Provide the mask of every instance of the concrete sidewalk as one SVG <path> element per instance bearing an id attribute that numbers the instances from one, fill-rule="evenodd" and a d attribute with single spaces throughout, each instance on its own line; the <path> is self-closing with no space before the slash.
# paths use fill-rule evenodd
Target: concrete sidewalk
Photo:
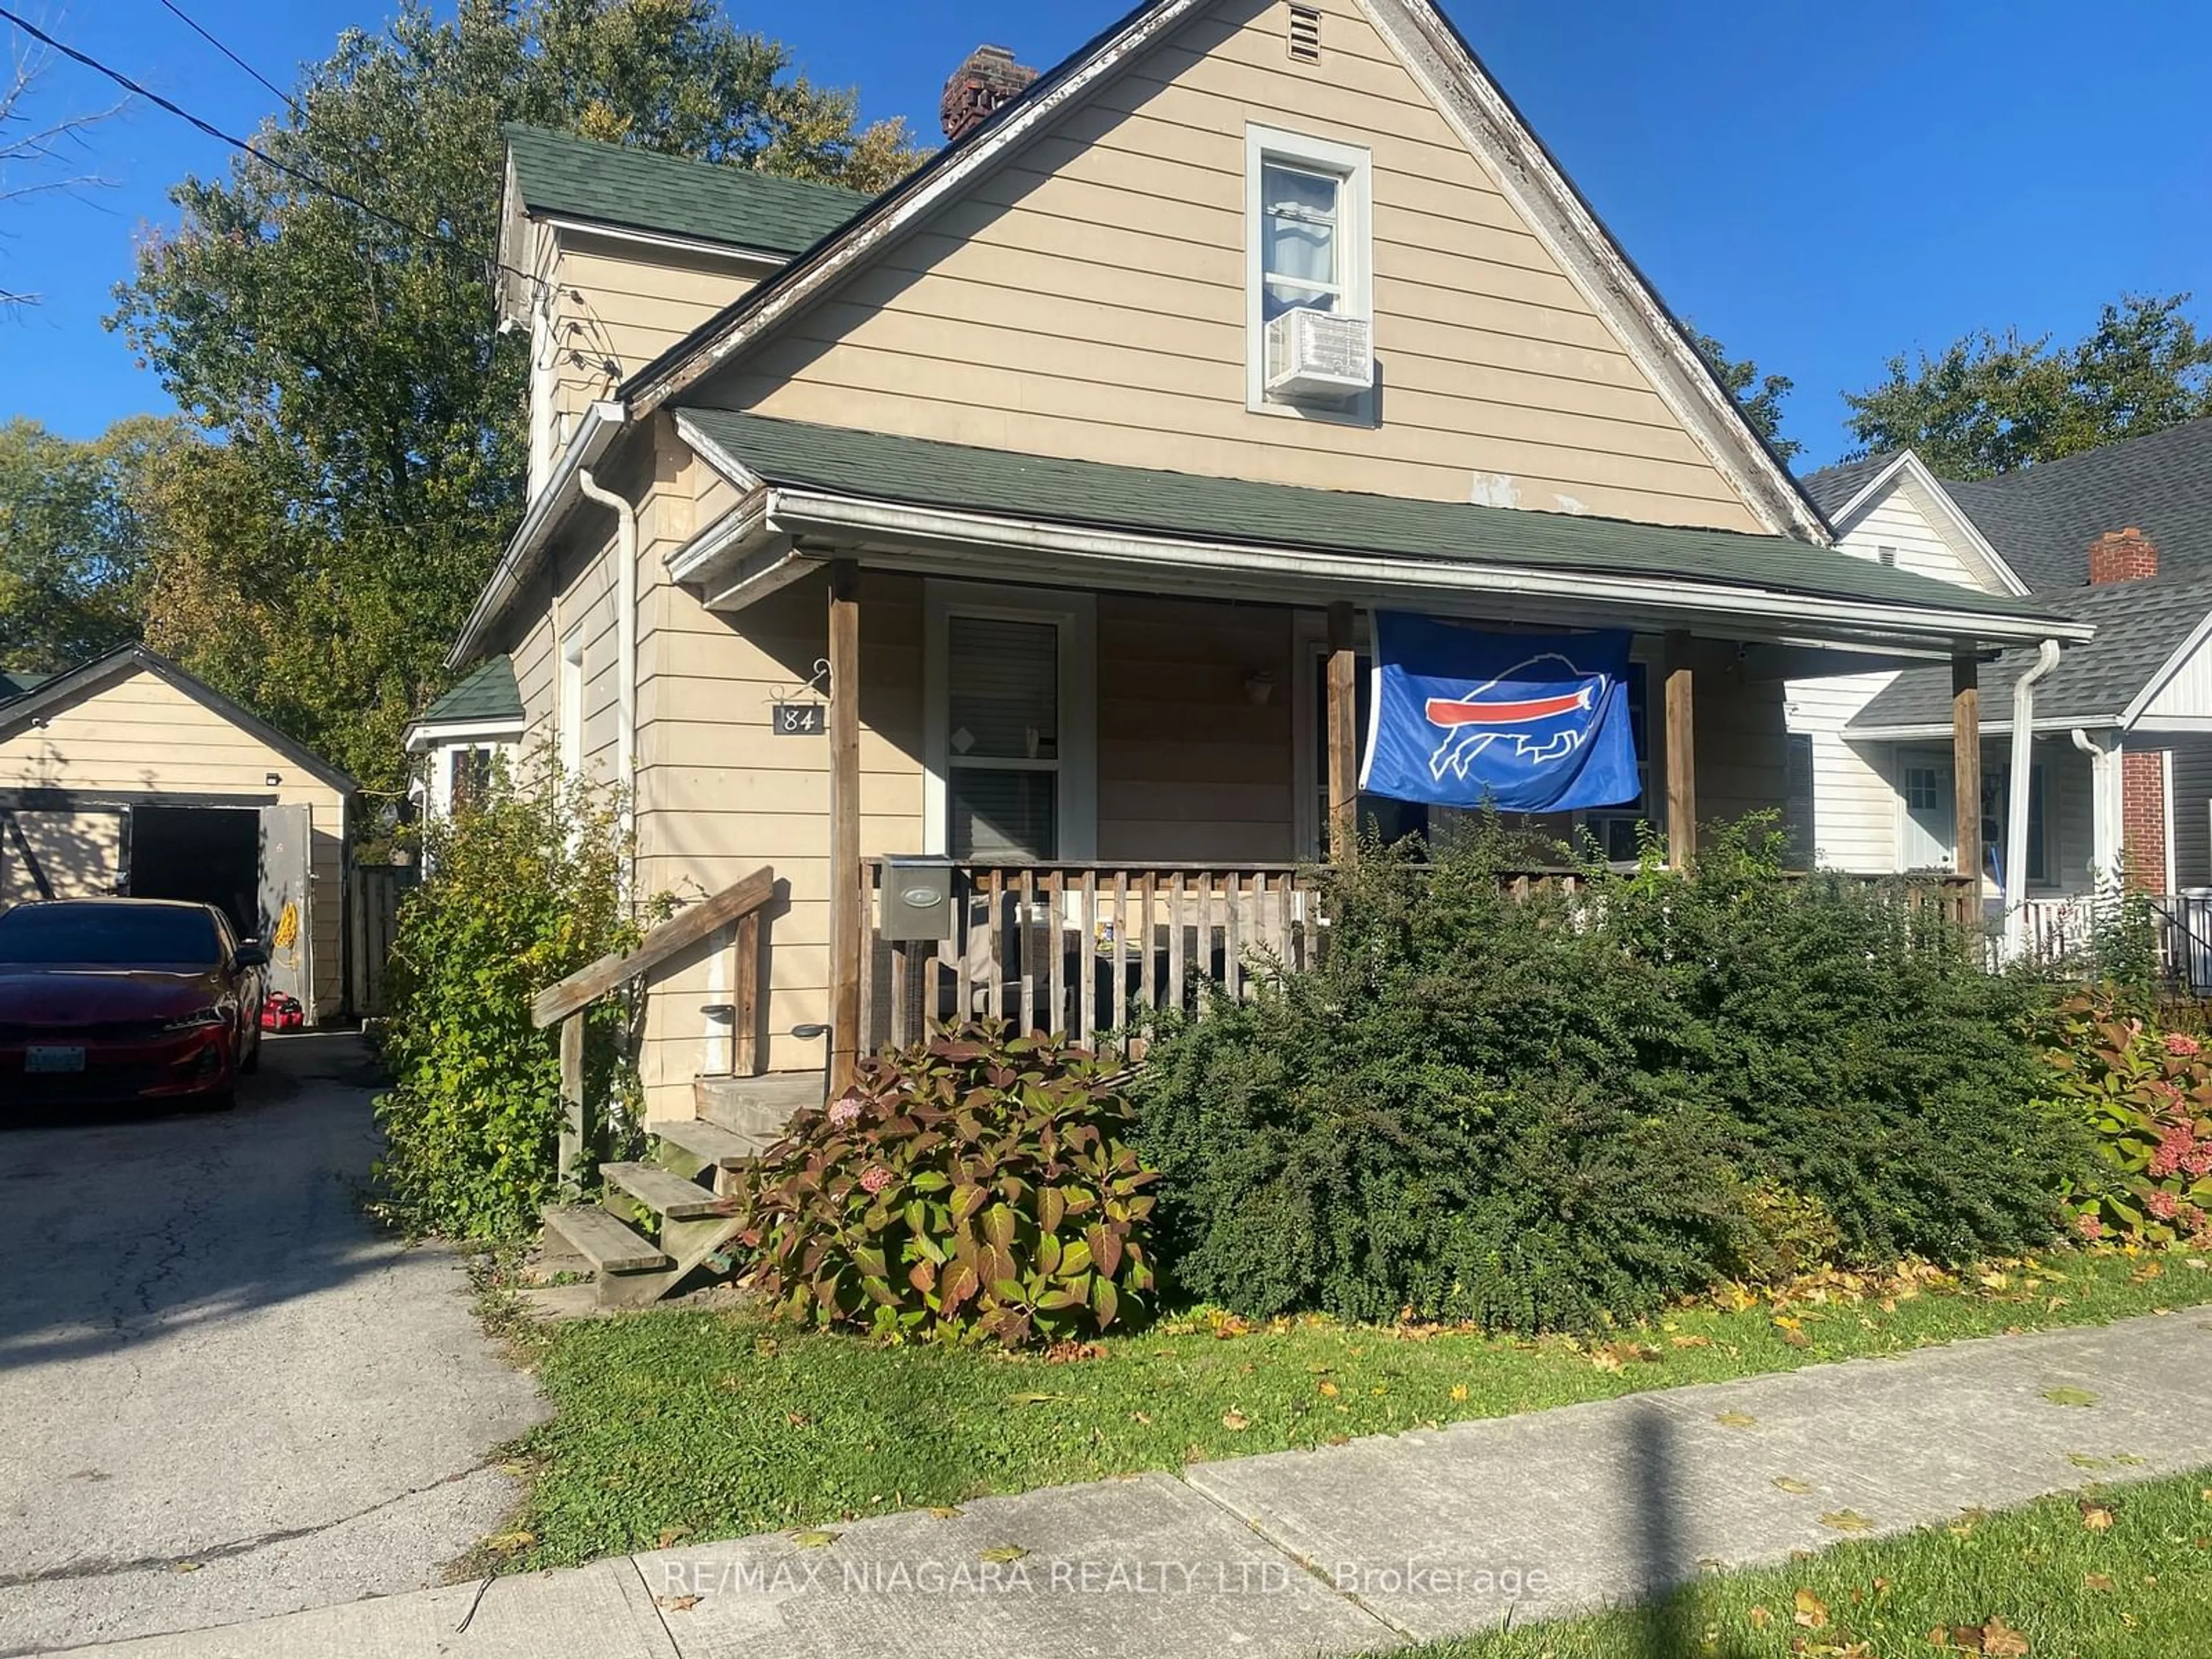
<path id="1" fill-rule="evenodd" d="M 284 1659 L 375 1655 L 380 1659 L 896 1659 L 973 1655 L 1176 1659 L 1352 1653 L 1583 1610 L 1690 1577 L 1704 1564 L 1755 1565 L 1838 1541 L 1850 1531 L 1892 1532 L 2081 1485 L 2092 1477 L 2075 1458 L 2113 1460 L 2105 1478 L 2144 1478 L 2212 1464 L 2212 1315 L 2195 1310 L 2112 1326 L 2002 1338 L 1352 1443 L 1193 1467 L 1180 1479 L 1156 1474 L 859 1522 L 823 1534 L 775 1534 L 608 1561 L 587 1568 L 367 1601 L 254 1624 L 88 1650 L 118 1659 Z"/>

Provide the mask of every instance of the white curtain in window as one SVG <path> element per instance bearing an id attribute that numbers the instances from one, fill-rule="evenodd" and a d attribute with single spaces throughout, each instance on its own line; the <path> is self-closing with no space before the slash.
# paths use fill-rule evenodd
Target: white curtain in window
<path id="1" fill-rule="evenodd" d="M 1329 176 L 1270 165 L 1262 173 L 1267 313 L 1271 317 L 1298 306 L 1326 310 L 1336 309 L 1340 288 L 1337 227 L 1342 181 Z"/>

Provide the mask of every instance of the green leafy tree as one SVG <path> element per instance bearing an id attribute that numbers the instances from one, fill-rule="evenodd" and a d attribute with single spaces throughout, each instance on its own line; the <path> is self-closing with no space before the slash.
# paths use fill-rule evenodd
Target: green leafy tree
<path id="1" fill-rule="evenodd" d="M 151 481 L 179 452 L 198 447 L 188 429 L 177 422 L 138 416 L 120 422 L 95 441 L 80 442 L 64 438 L 25 418 L 0 424 L 0 667 L 39 672 L 62 670 L 136 636 L 145 553 L 160 507 Z"/>
<path id="2" fill-rule="evenodd" d="M 497 333 L 489 252 L 496 244 L 504 121 L 520 119 L 641 148 L 876 188 L 915 160 L 900 124 L 858 128 L 852 94 L 822 91 L 791 74 L 784 47 L 734 27 L 711 0 L 465 0 L 449 19 L 411 0 L 381 33 L 349 32 L 256 140 L 262 151 L 329 189 L 246 155 L 221 179 L 188 178 L 172 191 L 182 223 L 144 247 L 112 319 L 179 404 L 225 437 L 221 454 L 198 457 L 173 485 L 204 484 L 224 508 L 191 510 L 179 549 L 157 555 L 149 580 L 155 631 L 193 668 L 375 786 L 392 787 L 403 769 L 399 732 L 441 682 L 441 659 L 523 507 L 525 349 Z"/>
<path id="3" fill-rule="evenodd" d="M 1720 340 L 1701 331 L 1692 331 L 1692 342 L 1747 419 L 1785 464 L 1801 452 L 1803 445 L 1781 435 L 1782 404 L 1794 388 L 1794 381 L 1785 375 L 1763 374 L 1752 359 L 1732 360 Z"/>
<path id="4" fill-rule="evenodd" d="M 2189 294 L 2161 298 L 2132 294 L 2104 307 L 2097 326 L 2072 346 L 2053 346 L 2051 335 L 2024 339 L 2015 330 L 1969 333 L 1932 356 L 1923 352 L 1889 359 L 1882 382 L 1845 398 L 1858 455 L 1911 447 L 1942 477 L 1989 477 L 2212 414 L 2212 338 L 2201 335 L 2184 310 Z"/>

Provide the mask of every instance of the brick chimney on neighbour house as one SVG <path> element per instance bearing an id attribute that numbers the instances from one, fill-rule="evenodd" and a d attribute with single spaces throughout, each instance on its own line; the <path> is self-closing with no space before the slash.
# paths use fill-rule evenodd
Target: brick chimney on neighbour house
<path id="1" fill-rule="evenodd" d="M 2167 829 L 2166 753 L 2155 750 L 2138 750 L 2130 746 L 2121 754 L 2122 836 L 2129 887 L 2156 892 L 2166 886 Z M 2088 549 L 2088 581 L 2094 586 L 2154 579 L 2159 570 L 2158 548 L 2138 527 L 2130 526 L 2100 536 Z"/>
<path id="2" fill-rule="evenodd" d="M 940 106 L 941 121 L 947 140 L 957 143 L 989 118 L 999 108 L 1020 94 L 1038 78 L 1039 70 L 1018 64 L 1009 48 L 986 45 L 975 49 L 946 82 Z"/>

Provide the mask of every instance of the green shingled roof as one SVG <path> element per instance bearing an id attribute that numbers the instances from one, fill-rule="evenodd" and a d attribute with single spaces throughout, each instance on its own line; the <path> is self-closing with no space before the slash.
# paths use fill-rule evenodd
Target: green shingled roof
<path id="1" fill-rule="evenodd" d="M 872 198 L 843 187 L 753 172 L 733 165 L 690 161 L 517 125 L 504 128 L 526 210 L 562 215 L 791 256 L 801 252 L 852 218 Z"/>
<path id="2" fill-rule="evenodd" d="M 420 724 L 433 725 L 492 722 L 505 720 L 520 723 L 526 714 L 509 657 L 503 654 L 488 659 L 453 688 L 431 705 L 421 718 Z"/>
<path id="3" fill-rule="evenodd" d="M 1978 592 L 1784 537 L 1642 524 L 1609 519 L 1349 493 L 1034 456 L 696 408 L 682 411 L 708 440 L 771 483 L 926 506 L 1250 544 L 1475 562 L 1597 574 L 1665 575 L 1807 596 L 2043 620 L 2050 614 L 2040 603 Z"/>

